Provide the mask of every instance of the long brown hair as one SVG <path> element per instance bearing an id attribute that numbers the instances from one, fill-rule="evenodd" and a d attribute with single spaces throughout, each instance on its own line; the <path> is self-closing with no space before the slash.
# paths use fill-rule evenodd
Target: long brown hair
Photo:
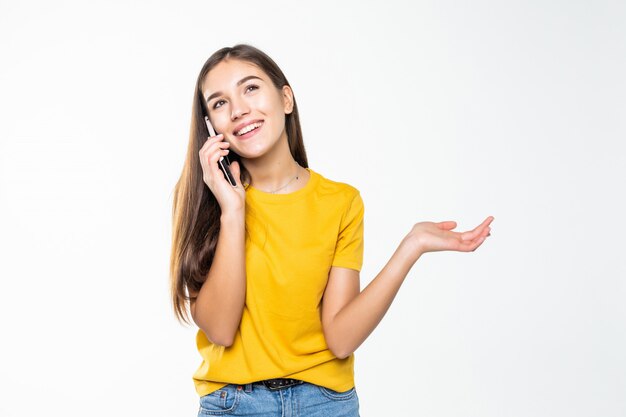
<path id="1" fill-rule="evenodd" d="M 203 180 L 203 173 L 199 158 L 199 152 L 209 134 L 204 119 L 208 113 L 201 90 L 201 85 L 209 71 L 222 61 L 228 59 L 236 59 L 253 64 L 265 72 L 277 89 L 289 84 L 285 76 L 276 63 L 262 51 L 248 44 L 238 44 L 232 47 L 225 47 L 212 54 L 202 67 L 196 82 L 193 97 L 190 133 L 186 157 L 182 172 L 174 190 L 172 218 L 172 240 L 170 264 L 170 288 L 174 312 L 178 321 L 190 324 L 188 308 L 190 300 L 189 291 L 197 293 L 201 288 L 211 267 L 219 235 L 221 210 L 215 197 Z M 302 166 L 309 167 L 303 141 L 297 105 L 294 96 L 292 113 L 285 115 L 285 128 L 292 157 Z M 241 182 L 249 182 L 249 174 L 240 161 Z M 232 149 L 228 157 L 232 160 L 241 161 L 239 157 Z"/>

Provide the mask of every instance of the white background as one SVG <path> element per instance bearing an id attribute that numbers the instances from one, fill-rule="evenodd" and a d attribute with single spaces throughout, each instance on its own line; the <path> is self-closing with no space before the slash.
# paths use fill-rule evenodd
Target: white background
<path id="1" fill-rule="evenodd" d="M 330 179 L 347 182 L 360 189 L 366 206 L 363 287 L 378 273 L 414 222 L 456 220 L 460 231 L 469 230 L 493 214 L 492 237 L 474 253 L 427 253 L 417 262 L 381 324 L 356 353 L 356 378 L 362 416 L 626 416 L 626 262 L 624 185 L 626 177 L 626 5 L 620 1 L 336 1 L 330 2 L 230 1 L 2 1 L 0 8 L 0 339 L 0 416 L 193 416 L 199 404 L 191 377 L 201 360 L 195 346 L 195 327 L 182 327 L 174 318 L 168 292 L 172 191 L 182 169 L 188 138 L 193 87 L 200 67 L 214 50 L 244 41 L 266 51 L 283 69 L 295 92 L 311 167 Z"/>

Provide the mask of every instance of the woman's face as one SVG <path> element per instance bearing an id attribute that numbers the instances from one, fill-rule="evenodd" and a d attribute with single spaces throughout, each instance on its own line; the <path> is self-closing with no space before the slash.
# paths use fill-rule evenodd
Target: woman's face
<path id="1" fill-rule="evenodd" d="M 285 130 L 285 114 L 291 113 L 293 106 L 293 95 L 288 85 L 278 91 L 267 75 L 255 65 L 241 60 L 231 59 L 220 62 L 206 76 L 201 86 L 201 90 L 209 112 L 209 118 L 217 133 L 222 133 L 227 141 L 231 143 L 231 149 L 244 158 L 251 159 L 264 155 L 282 140 L 287 138 Z"/>

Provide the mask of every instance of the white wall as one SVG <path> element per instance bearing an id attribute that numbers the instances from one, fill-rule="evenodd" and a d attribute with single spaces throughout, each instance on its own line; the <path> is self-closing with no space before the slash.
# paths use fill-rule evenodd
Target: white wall
<path id="1" fill-rule="evenodd" d="M 201 359 L 195 349 L 195 330 L 176 323 L 167 298 L 172 192 L 181 170 L 187 145 L 193 85 L 202 63 L 214 50 L 244 41 L 265 50 L 282 67 L 295 91 L 311 166 L 328 178 L 350 183 L 361 190 L 366 206 L 366 244 L 362 287 L 374 277 L 414 222 L 454 220 L 466 231 L 493 214 L 492 237 L 474 253 L 430 253 L 418 260 L 383 322 L 356 353 L 356 376 L 362 416 L 626 416 L 626 284 L 624 201 L 626 117 L 626 5 L 618 1 L 396 1 L 295 2 L 3 1 L 0 5 L 0 331 L 0 416 L 17 417 L 44 413 L 57 416 L 110 415 L 192 416 L 199 407 L 191 378 Z"/>

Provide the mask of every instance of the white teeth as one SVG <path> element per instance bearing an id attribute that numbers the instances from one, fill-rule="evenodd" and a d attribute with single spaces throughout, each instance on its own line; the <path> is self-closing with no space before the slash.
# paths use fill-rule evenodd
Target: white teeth
<path id="1" fill-rule="evenodd" d="M 262 125 L 262 122 L 258 122 L 249 125 L 245 127 L 236 133 L 237 136 L 240 136 Z"/>

